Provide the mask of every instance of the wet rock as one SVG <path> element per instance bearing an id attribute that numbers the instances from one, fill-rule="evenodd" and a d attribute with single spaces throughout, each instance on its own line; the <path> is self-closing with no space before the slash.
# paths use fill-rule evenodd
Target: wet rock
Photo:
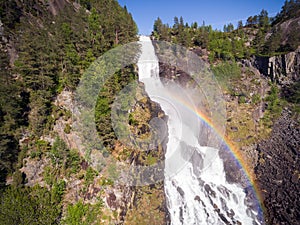
<path id="1" fill-rule="evenodd" d="M 216 192 L 213 190 L 212 189 L 208 184 L 205 184 L 204 187 L 205 191 L 211 196 L 215 198 L 216 198 Z"/>
<path id="2" fill-rule="evenodd" d="M 177 190 L 179 194 L 180 194 L 182 198 L 184 198 L 184 194 L 185 194 L 183 190 L 179 187 L 177 187 Z"/>
<path id="3" fill-rule="evenodd" d="M 199 196 L 198 196 L 195 196 L 194 200 L 199 201 L 200 203 L 201 199 Z"/>
<path id="4" fill-rule="evenodd" d="M 225 221 L 225 224 L 229 224 L 229 222 L 224 215 L 220 213 L 219 216 L 224 223 Z"/>

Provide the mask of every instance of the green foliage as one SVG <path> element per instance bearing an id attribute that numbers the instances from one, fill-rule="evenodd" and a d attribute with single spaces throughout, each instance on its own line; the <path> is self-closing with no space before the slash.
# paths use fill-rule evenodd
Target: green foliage
<path id="1" fill-rule="evenodd" d="M 52 184 L 56 182 L 56 175 L 57 174 L 53 173 L 53 168 L 50 166 L 46 166 L 44 169 L 43 176 L 44 180 L 46 183 L 47 184 L 51 186 Z"/>
<path id="2" fill-rule="evenodd" d="M 147 156 L 146 161 L 147 165 L 152 165 L 156 164 L 158 159 L 157 160 L 158 157 L 157 156 L 153 156 L 150 154 L 148 155 Z"/>
<path id="3" fill-rule="evenodd" d="M 68 168 L 70 168 L 70 172 L 75 174 L 76 173 L 80 170 L 80 166 L 81 160 L 80 156 L 78 152 L 78 150 L 75 150 L 71 149 L 68 155 L 67 159 L 67 163 L 66 163 Z"/>
<path id="4" fill-rule="evenodd" d="M 279 98 L 279 91 L 278 87 L 274 84 L 272 86 L 269 94 L 265 99 L 267 102 L 267 111 L 264 116 L 264 121 L 267 122 L 272 121 L 280 116 L 284 105 L 285 103 L 283 100 Z"/>
<path id="5" fill-rule="evenodd" d="M 137 75 L 133 65 L 121 69 L 123 70 L 118 71 L 106 81 L 103 88 L 100 91 L 99 97 L 98 97 L 95 109 L 95 118 L 97 130 L 100 138 L 105 147 L 109 150 L 113 148 L 116 137 L 114 131 L 112 127 L 111 116 L 111 106 L 115 99 L 115 95 L 117 94 L 125 87 L 133 81 L 137 79 Z M 130 103 L 131 95 L 122 97 L 123 102 L 121 108 L 127 108 L 127 105 Z"/>
<path id="6" fill-rule="evenodd" d="M 212 70 L 218 81 L 222 84 L 226 86 L 227 86 L 229 81 L 232 80 L 239 78 L 241 74 L 241 69 L 238 65 L 237 63 L 231 62 L 225 62 L 223 63 L 217 64 L 217 65 L 212 67 Z"/>
<path id="7" fill-rule="evenodd" d="M 50 151 L 50 155 L 52 162 L 53 165 L 62 166 L 64 165 L 62 164 L 66 164 L 66 160 L 68 156 L 69 152 L 69 150 L 66 145 L 64 141 L 58 137 L 57 136 L 52 146 Z"/>
<path id="8" fill-rule="evenodd" d="M 100 185 L 102 186 L 111 185 L 111 187 L 114 183 L 113 180 L 108 178 L 102 177 L 100 181 Z"/>
<path id="9" fill-rule="evenodd" d="M 50 159 L 51 157 L 52 165 L 54 167 L 46 167 L 44 171 L 44 177 L 45 181 L 49 184 L 51 184 L 55 181 L 54 177 L 59 175 L 54 175 L 55 173 L 69 175 L 78 172 L 80 169 L 81 157 L 80 159 L 79 153 L 75 150 L 69 150 L 66 144 L 63 140 L 58 137 L 57 137 L 54 142 L 49 153 Z"/>
<path id="10" fill-rule="evenodd" d="M 22 10 L 19 6 L 16 1 L 9 1 L 1 0 L 0 3 L 0 14 L 1 22 L 6 26 L 11 29 L 14 29 L 17 24 L 20 23 L 20 19 L 22 15 Z"/>
<path id="11" fill-rule="evenodd" d="M 30 158 L 39 158 L 40 159 L 42 155 L 42 152 L 40 151 L 34 151 L 30 153 Z"/>
<path id="12" fill-rule="evenodd" d="M 205 26 L 205 23 L 199 28 L 197 23 L 192 23 L 190 27 L 187 23 L 184 26 L 184 21 L 182 17 L 179 20 L 177 16 L 174 19 L 174 24 L 172 28 L 167 25 L 162 23 L 161 19 L 159 17 L 154 23 L 154 30 L 152 34 L 157 40 L 171 41 L 174 43 L 182 45 L 186 47 L 196 47 L 207 48 L 210 52 L 210 61 L 215 61 L 216 59 L 229 60 L 243 58 L 248 50 L 245 44 L 246 40 L 245 40 L 243 32 L 234 32 L 234 28 L 233 24 L 229 24 L 224 26 L 224 32 L 216 30 L 212 30 L 212 26 Z"/>
<path id="13" fill-rule="evenodd" d="M 97 58 L 105 52 L 115 46 L 137 40 L 137 27 L 130 13 L 119 5 L 117 1 L 95 1 L 83 0 L 79 2 L 84 6 L 75 10 L 72 2 L 66 1 L 62 9 L 57 11 L 55 16 L 50 13 L 48 1 L 42 1 L 30 0 L 26 1 L 10 0 L 0 0 L 0 16 L 3 27 L 0 40 L 0 167 L 0 188 L 5 187 L 7 174 L 13 174 L 14 186 L 23 188 L 9 188 L 1 194 L 0 209 L 0 224 L 57 224 L 60 219 L 61 201 L 66 183 L 58 181 L 60 176 L 79 171 L 81 159 L 76 151 L 69 150 L 64 142 L 57 137 L 51 149 L 48 143 L 38 140 L 40 136 L 48 132 L 54 122 L 62 114 L 58 113 L 52 103 L 58 93 L 64 89 L 71 90 L 75 89 L 84 70 Z M 29 148 L 31 158 L 42 157 L 44 153 L 48 152 L 53 164 L 45 167 L 44 176 L 45 181 L 50 187 L 50 191 L 39 187 L 32 188 L 24 187 L 25 177 L 18 169 L 22 167 L 23 159 L 27 154 L 24 148 Z M 17 59 L 13 64 L 14 50 L 11 59 L 8 53 L 7 45 L 16 50 Z M 21 152 L 19 148 L 19 140 L 24 137 L 25 141 Z M 66 127 L 66 133 L 70 131 L 70 127 Z M 56 118 L 51 118 L 53 113 Z M 33 136 L 28 137 L 28 133 Z"/>
<path id="14" fill-rule="evenodd" d="M 129 113 L 129 125 L 133 125 L 134 126 L 138 125 L 138 121 L 135 119 L 133 113 Z"/>
<path id="15" fill-rule="evenodd" d="M 21 170 L 16 170 L 14 173 L 12 179 L 13 177 L 13 181 L 12 185 L 15 187 L 23 187 L 25 183 L 25 174 L 20 171 Z"/>
<path id="16" fill-rule="evenodd" d="M 36 141 L 35 142 L 33 146 L 31 146 L 30 157 L 33 158 L 38 158 L 40 159 L 42 157 L 43 153 L 44 153 L 50 150 L 50 146 L 49 142 L 48 142 L 40 139 Z"/>
<path id="17" fill-rule="evenodd" d="M 257 103 L 261 102 L 261 96 L 258 94 L 254 94 L 252 97 L 252 102 L 253 104 L 257 104 Z"/>
<path id="18" fill-rule="evenodd" d="M 256 50 L 256 54 L 261 55 L 271 56 L 279 54 L 283 54 L 292 51 L 296 50 L 300 43 L 299 30 L 300 32 L 298 21 L 292 19 L 299 17 L 300 7 L 300 2 L 291 0 L 285 2 L 280 13 L 278 13 L 276 17 L 271 20 L 268 16 L 267 11 L 263 10 L 261 12 L 257 17 L 257 22 L 258 32 L 253 42 L 253 46 Z M 288 24 L 283 25 L 281 24 L 289 20 Z"/>
<path id="19" fill-rule="evenodd" d="M 265 100 L 268 101 L 268 109 L 271 111 L 276 113 L 277 112 L 281 112 L 281 108 L 279 106 L 279 91 L 276 85 L 272 85 L 270 93 L 266 98 Z"/>
<path id="20" fill-rule="evenodd" d="M 19 146 L 18 141 L 22 135 L 22 131 L 21 127 L 27 125 L 27 111 L 28 95 L 25 93 L 21 82 L 17 80 L 12 76 L 11 72 L 7 70 L 9 63 L 7 55 L 4 48 L 0 48 L 0 116 L 0 184 L 0 188 L 5 186 L 6 180 L 5 180 L 8 173 L 12 173 L 14 169 L 14 165 L 18 158 Z M 0 39 L 0 45 L 4 45 Z M 7 3 L 8 6 L 11 3 Z"/>
<path id="21" fill-rule="evenodd" d="M 246 103 L 246 96 L 242 95 L 240 97 L 239 95 L 238 102 L 239 104 L 243 104 Z"/>
<path id="22" fill-rule="evenodd" d="M 52 202 L 61 202 L 62 200 L 63 195 L 65 191 L 66 186 L 66 182 L 63 180 L 62 180 L 58 182 L 53 184 L 52 186 L 51 193 L 51 198 Z"/>
<path id="23" fill-rule="evenodd" d="M 1 20 L 4 25 L 4 35 L 10 36 L 14 34 L 13 42 L 18 54 L 18 59 L 15 63 L 14 68 L 9 65 L 7 52 L 1 52 L 1 78 L 6 79 L 0 84 L 5 84 L 1 90 L 6 94 L 1 96 L 4 102 L 12 102 L 13 108 L 10 114 L 15 113 L 20 114 L 10 120 L 10 125 L 14 118 L 19 118 L 14 129 L 19 126 L 23 119 L 27 122 L 27 119 L 23 112 L 30 109 L 29 119 L 30 127 L 34 134 L 38 136 L 42 135 L 49 119 L 52 109 L 51 102 L 57 93 L 58 93 L 64 88 L 71 89 L 75 89 L 82 72 L 99 56 L 117 44 L 122 44 L 127 43 L 136 39 L 137 28 L 130 14 L 115 1 L 80 1 L 86 8 L 91 10 L 91 13 L 86 13 L 85 8 L 80 8 L 79 12 L 74 11 L 72 4 L 67 3 L 59 15 L 53 16 L 49 13 L 47 3 L 31 0 L 25 4 L 15 0 L 8 1 L 0 1 L 0 10 Z M 19 83 L 9 74 L 19 74 L 22 85 L 22 89 L 18 88 Z M 8 108 L 0 107 L 4 117 Z M 9 136 L 7 143 L 13 144 L 15 142 Z M 7 46 L 4 42 L 0 46 Z M 22 97 L 30 96 L 26 100 Z M 1 51 L 6 49 L 1 47 Z M 1 42 L 6 39 L 4 37 Z M 12 95 L 9 94 L 13 91 Z"/>
<path id="24" fill-rule="evenodd" d="M 263 9 L 259 15 L 258 17 L 259 25 L 260 28 L 265 29 L 269 26 L 270 22 L 270 20 L 268 16 L 268 12 L 267 11 Z"/>
<path id="25" fill-rule="evenodd" d="M 23 188 L 19 188 L 11 187 L 7 188 L 1 196 L 0 207 L 0 218 L 1 224 L 8 224 L 12 225 L 25 224 L 39 225 L 44 224 L 56 224 L 60 216 L 61 210 L 59 199 L 53 198 L 53 194 L 46 189 L 36 186 L 32 188 L 27 187 Z"/>
<path id="26" fill-rule="evenodd" d="M 66 134 L 70 134 L 71 130 L 71 128 L 70 124 L 67 123 L 65 126 L 64 131 Z"/>
<path id="27" fill-rule="evenodd" d="M 233 31 L 234 29 L 234 25 L 231 23 L 227 24 L 229 25 L 224 25 L 223 31 L 225 32 L 229 32 L 229 33 Z"/>
<path id="28" fill-rule="evenodd" d="M 85 225 L 96 224 L 100 224 L 99 219 L 97 219 L 102 213 L 103 202 L 101 201 L 94 205 L 89 204 L 85 204 L 80 201 L 72 205 L 69 205 L 67 209 L 67 213 L 66 217 L 62 220 L 62 224 L 65 225 Z"/>
<path id="29" fill-rule="evenodd" d="M 280 13 L 277 14 L 273 22 L 273 24 L 276 24 L 280 22 L 285 21 L 289 19 L 296 18 L 298 15 L 299 17 L 300 3 L 298 0 L 286 0 L 280 12 Z"/>
<path id="30" fill-rule="evenodd" d="M 216 30 L 212 30 L 212 27 L 203 25 L 199 27 L 197 23 L 192 23 L 190 27 L 188 24 L 184 25 L 183 18 L 178 19 L 178 17 L 174 17 L 174 25 L 170 27 L 166 23 L 165 25 L 159 17 L 154 22 L 153 32 L 152 34 L 155 39 L 159 40 L 172 41 L 173 43 L 182 45 L 186 47 L 196 47 L 207 48 L 210 52 L 209 58 L 211 63 L 220 60 L 228 60 L 241 59 L 255 54 L 260 55 L 273 55 L 294 50 L 299 46 L 300 40 L 299 34 L 300 30 L 296 20 L 290 23 L 289 24 L 289 28 L 285 34 L 281 32 L 279 23 L 291 18 L 296 18 L 300 11 L 300 6 L 299 2 L 290 1 L 285 3 L 284 10 L 275 19 L 271 26 L 272 17 L 270 18 L 267 11 L 263 9 L 258 15 L 251 16 L 247 19 L 246 26 L 247 30 L 251 29 L 252 33 L 255 37 L 250 46 L 245 44 L 249 41 L 246 39 L 245 30 L 242 21 L 238 21 L 238 29 L 234 31 L 234 25 L 231 23 L 224 25 L 223 32 Z"/>
<path id="31" fill-rule="evenodd" d="M 85 177 L 85 185 L 87 186 L 91 184 L 92 184 L 92 181 L 93 183 L 95 177 L 97 174 L 97 172 L 93 169 L 90 167 L 89 166 L 87 170 L 84 179 Z"/>

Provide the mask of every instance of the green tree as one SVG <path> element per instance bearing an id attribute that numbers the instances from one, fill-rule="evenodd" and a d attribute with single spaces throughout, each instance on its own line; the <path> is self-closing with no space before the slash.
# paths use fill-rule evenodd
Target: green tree
<path id="1" fill-rule="evenodd" d="M 179 28 L 179 20 L 177 16 L 174 17 L 174 22 L 173 29 L 178 30 Z"/>
<path id="2" fill-rule="evenodd" d="M 242 29 L 243 27 L 243 21 L 241 20 L 238 21 L 238 27 L 237 25 L 238 29 Z"/>
<path id="3" fill-rule="evenodd" d="M 246 25 L 248 26 L 252 26 L 253 24 L 253 17 L 251 16 L 250 15 L 247 19 Z"/>
<path id="4" fill-rule="evenodd" d="M 58 137 L 57 136 L 55 140 L 53 143 L 52 147 L 50 151 L 50 156 L 52 160 L 52 163 L 58 167 L 62 167 L 60 166 L 66 167 L 67 159 L 69 155 L 69 150 L 66 144 L 63 140 Z"/>
<path id="5" fill-rule="evenodd" d="M 223 30 L 225 32 L 232 32 L 234 29 L 234 25 L 231 23 L 227 24 L 229 25 L 224 25 Z"/>
<path id="6" fill-rule="evenodd" d="M 269 24 L 269 20 L 268 13 L 267 11 L 263 9 L 259 15 L 258 18 L 259 26 L 262 28 L 267 28 Z"/>
<path id="7" fill-rule="evenodd" d="M 153 28 L 154 32 L 158 33 L 156 34 L 161 34 L 162 27 L 163 25 L 162 21 L 159 17 L 155 20 Z"/>
<path id="8" fill-rule="evenodd" d="M 67 225 L 87 225 L 94 224 L 98 220 L 97 217 L 98 216 L 102 214 L 102 202 L 98 202 L 96 205 L 84 204 L 80 201 L 72 205 L 69 205 L 67 209 L 67 213 L 66 217 L 62 220 L 62 224 Z"/>
<path id="9" fill-rule="evenodd" d="M 22 189 L 13 187 L 7 188 L 1 196 L 0 207 L 0 218 L 1 224 L 12 224 L 10 225 L 27 224 L 37 225 L 46 224 L 56 224 L 60 216 L 61 210 L 60 202 L 52 200 L 51 196 L 52 194 L 47 189 L 38 186 L 31 188 L 27 187 Z"/>

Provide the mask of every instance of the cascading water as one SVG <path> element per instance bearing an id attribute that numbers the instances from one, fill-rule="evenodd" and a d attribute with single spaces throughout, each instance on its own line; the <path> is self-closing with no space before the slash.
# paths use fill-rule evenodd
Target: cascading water
<path id="1" fill-rule="evenodd" d="M 186 225 L 196 224 L 261 224 L 256 211 L 246 200 L 246 193 L 240 185 L 227 182 L 223 162 L 218 153 L 218 149 L 200 146 L 197 136 L 200 128 L 194 124 L 199 123 L 199 118 L 180 104 L 172 99 L 172 90 L 162 83 L 159 77 L 159 69 L 158 60 L 155 54 L 155 50 L 149 37 L 141 36 L 140 41 L 142 48 L 142 52 L 138 62 L 139 74 L 139 80 L 145 84 L 145 89 L 151 100 L 157 102 L 168 117 L 168 139 L 167 148 L 165 156 L 165 173 L 164 188 L 167 200 L 167 206 L 170 216 L 171 224 L 188 224 Z"/>

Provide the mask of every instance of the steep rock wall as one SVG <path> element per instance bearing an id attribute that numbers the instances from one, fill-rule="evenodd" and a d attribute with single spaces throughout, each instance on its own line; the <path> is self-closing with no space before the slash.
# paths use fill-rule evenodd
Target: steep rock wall
<path id="1" fill-rule="evenodd" d="M 292 82 L 300 80 L 300 46 L 296 51 L 281 55 L 270 57 L 268 57 L 256 56 L 253 61 L 254 66 L 264 75 L 268 77 L 270 77 L 271 80 L 276 82 L 281 85 L 288 85 Z"/>
<path id="2" fill-rule="evenodd" d="M 298 120 L 293 119 L 289 111 L 284 111 L 281 117 L 276 122 L 273 127 L 272 133 L 270 138 L 259 143 L 257 149 L 260 154 L 259 163 L 256 168 L 256 172 L 262 193 L 263 201 L 266 211 L 267 224 L 299 224 L 299 217 L 300 213 L 299 208 L 299 199 L 300 185 L 299 187 L 300 169 L 299 159 L 300 153 L 300 124 Z"/>

